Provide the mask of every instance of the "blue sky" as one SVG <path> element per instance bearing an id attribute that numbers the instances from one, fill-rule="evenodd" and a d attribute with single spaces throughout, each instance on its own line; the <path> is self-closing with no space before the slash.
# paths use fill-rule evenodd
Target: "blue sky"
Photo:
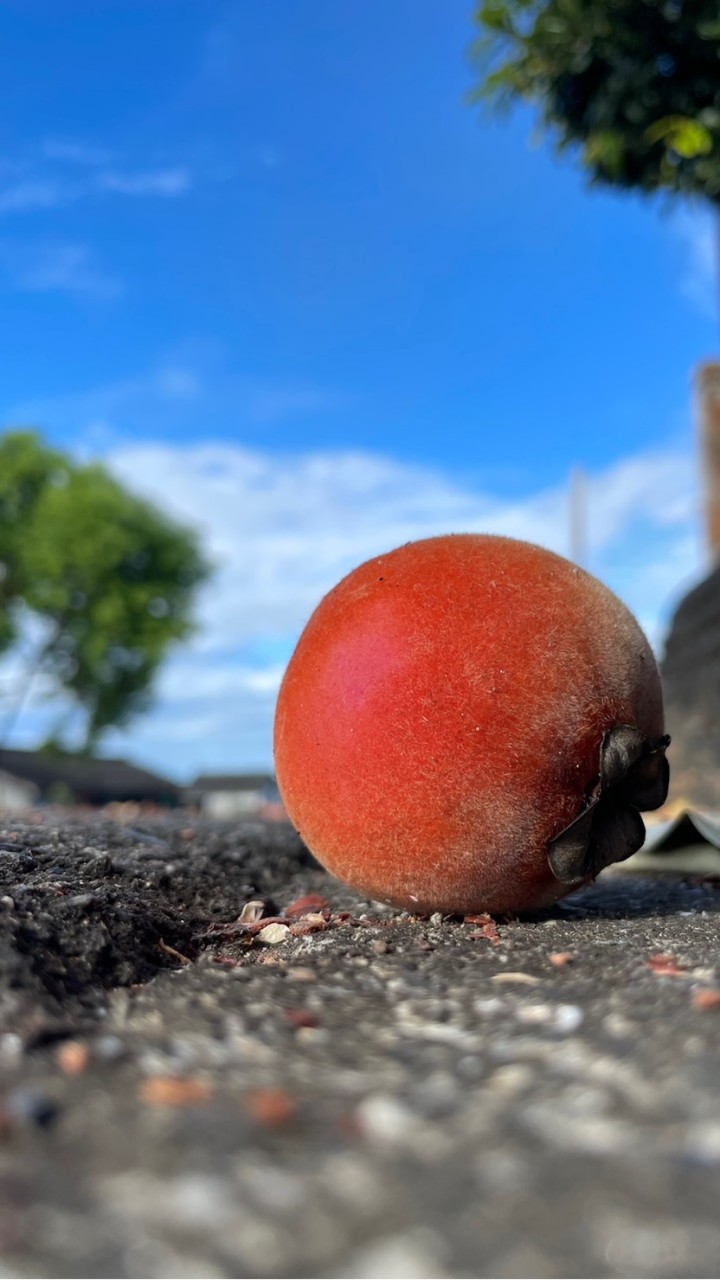
<path id="1" fill-rule="evenodd" d="M 5 0 L 0 12 L 4 60 L 0 156 L 0 330 L 3 423 L 31 422 L 80 455 L 102 457 L 129 484 L 197 526 L 218 568 L 199 602 L 197 635 L 162 672 L 154 711 L 105 745 L 177 774 L 269 764 L 272 706 L 283 665 L 316 599 L 356 562 L 407 538 L 458 528 L 496 528 L 568 551 L 567 482 L 573 465 L 589 473 L 588 565 L 630 602 L 658 645 L 673 600 L 704 563 L 691 399 L 691 372 L 717 345 L 710 227 L 699 210 L 666 210 L 633 197 L 590 191 L 577 167 L 538 142 L 527 112 L 497 122 L 468 105 L 472 5 L 454 0 L 344 0 L 201 2 L 191 0 Z M 41 690 L 16 732 L 16 745 L 31 745 L 49 715 Z M 8 679 L 22 659 L 16 654 L 4 664 Z"/>

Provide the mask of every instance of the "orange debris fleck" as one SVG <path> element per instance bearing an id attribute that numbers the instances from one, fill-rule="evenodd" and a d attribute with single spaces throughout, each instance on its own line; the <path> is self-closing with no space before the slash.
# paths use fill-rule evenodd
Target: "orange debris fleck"
<path id="1" fill-rule="evenodd" d="M 154 1076 L 145 1080 L 140 1087 L 140 1096 L 142 1101 L 155 1105 L 162 1105 L 175 1107 L 190 1105 L 207 1101 L 213 1096 L 214 1090 L 208 1082 L 195 1078 L 164 1076 Z"/>

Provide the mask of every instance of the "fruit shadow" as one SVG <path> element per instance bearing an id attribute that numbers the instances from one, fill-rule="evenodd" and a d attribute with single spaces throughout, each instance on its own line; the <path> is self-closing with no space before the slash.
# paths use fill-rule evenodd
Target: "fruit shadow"
<path id="1" fill-rule="evenodd" d="M 657 916 L 671 916 L 683 913 L 720 913 L 720 878 L 667 872 L 635 874 L 611 869 L 600 876 L 595 882 L 547 908 L 515 917 L 524 921 L 603 919 L 626 919 Z"/>

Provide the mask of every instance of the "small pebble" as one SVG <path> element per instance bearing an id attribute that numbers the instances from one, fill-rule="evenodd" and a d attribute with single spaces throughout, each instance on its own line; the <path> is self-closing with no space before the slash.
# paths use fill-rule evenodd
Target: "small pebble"
<path id="1" fill-rule="evenodd" d="M 86 908 L 93 904 L 97 899 L 97 893 L 89 892 L 68 897 L 65 901 L 66 907 Z"/>
<path id="2" fill-rule="evenodd" d="M 259 941 L 267 945 L 276 945 L 281 944 L 288 940 L 290 933 L 289 926 L 281 923 L 266 925 L 257 935 Z"/>
<path id="3" fill-rule="evenodd" d="M 304 983 L 313 983 L 317 981 L 317 972 L 308 966 L 294 966 L 287 969 L 287 977 L 296 981 Z"/>
<path id="4" fill-rule="evenodd" d="M 552 1028 L 558 1035 L 570 1035 L 580 1027 L 584 1020 L 584 1013 L 578 1005 L 562 1004 L 555 1009 L 552 1021 Z"/>
<path id="5" fill-rule="evenodd" d="M 32 1123 L 41 1128 L 48 1128 L 54 1123 L 59 1113 L 59 1106 L 54 1100 L 44 1093 L 30 1089 L 19 1088 L 12 1090 L 5 1098 L 5 1111 L 10 1118 L 21 1123 Z"/>
<path id="6" fill-rule="evenodd" d="M 166 1076 L 153 1076 L 142 1082 L 139 1092 L 141 1100 L 147 1103 L 175 1107 L 190 1105 L 208 1101 L 213 1096 L 214 1088 L 209 1082 L 195 1078 Z"/>
<path id="7" fill-rule="evenodd" d="M 495 1092 L 511 1096 L 532 1086 L 534 1074 L 532 1069 L 529 1065 L 522 1063 L 511 1063 L 495 1069 L 488 1082 L 488 1086 Z"/>
<path id="8" fill-rule="evenodd" d="M 417 1127 L 417 1117 L 397 1099 L 389 1095 L 378 1093 L 367 1097 L 356 1107 L 355 1118 L 363 1135 L 373 1141 L 392 1144 L 402 1140 Z"/>
<path id="9" fill-rule="evenodd" d="M 290 1024 L 296 1028 L 314 1028 L 318 1026 L 318 1018 L 313 1013 L 306 1009 L 296 1008 L 285 1009 L 285 1015 Z"/>
<path id="10" fill-rule="evenodd" d="M 247 924 L 254 923 L 261 919 L 264 912 L 265 906 L 264 902 L 260 900 L 252 900 L 244 904 L 237 922 Z"/>
<path id="11" fill-rule="evenodd" d="M 99 1037 L 94 1043 L 94 1049 L 97 1057 L 106 1061 L 115 1061 L 125 1056 L 127 1052 L 125 1044 L 119 1037 L 112 1035 L 104 1035 Z"/>
<path id="12" fill-rule="evenodd" d="M 328 1032 L 322 1028 L 309 1026 L 300 1026 L 295 1033 L 295 1042 L 301 1045 L 304 1044 L 311 1046 L 326 1044 L 331 1040 Z"/>
<path id="13" fill-rule="evenodd" d="M 90 1058 L 90 1052 L 87 1044 L 77 1041 L 69 1040 L 62 1044 L 57 1050 L 57 1059 L 59 1067 L 65 1074 L 72 1075 L 82 1074 L 87 1068 Z"/>
<path id="14" fill-rule="evenodd" d="M 286 1090 L 279 1088 L 256 1089 L 245 1096 L 245 1104 L 251 1116 L 257 1123 L 270 1128 L 283 1127 L 293 1120 L 297 1114 L 297 1104 L 295 1100 Z"/>
<path id="15" fill-rule="evenodd" d="M 692 998 L 692 1003 L 695 1008 L 703 1011 L 716 1010 L 720 1010 L 720 989 L 713 989 L 705 988 L 694 992 Z"/>
<path id="16" fill-rule="evenodd" d="M 537 977 L 528 973 L 511 971 L 493 975 L 492 981 L 498 984 L 535 986 L 540 984 L 541 980 Z"/>
<path id="17" fill-rule="evenodd" d="M 24 1045 L 21 1036 L 13 1032 L 6 1032 L 0 1036 L 0 1063 L 9 1066 L 16 1065 L 22 1058 Z"/>

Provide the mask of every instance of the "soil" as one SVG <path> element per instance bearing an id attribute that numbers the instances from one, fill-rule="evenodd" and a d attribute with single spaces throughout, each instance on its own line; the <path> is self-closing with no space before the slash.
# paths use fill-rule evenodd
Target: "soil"
<path id="1" fill-rule="evenodd" d="M 0 820 L 0 1277 L 630 1277 L 713 1277 L 720 1257 L 720 973 L 718 965 L 719 884 L 711 879 L 607 873 L 593 886 L 538 916 L 513 921 L 418 919 L 361 900 L 322 872 L 290 828 L 280 824 L 204 825 L 188 813 L 126 822 L 39 810 L 28 818 Z"/>

